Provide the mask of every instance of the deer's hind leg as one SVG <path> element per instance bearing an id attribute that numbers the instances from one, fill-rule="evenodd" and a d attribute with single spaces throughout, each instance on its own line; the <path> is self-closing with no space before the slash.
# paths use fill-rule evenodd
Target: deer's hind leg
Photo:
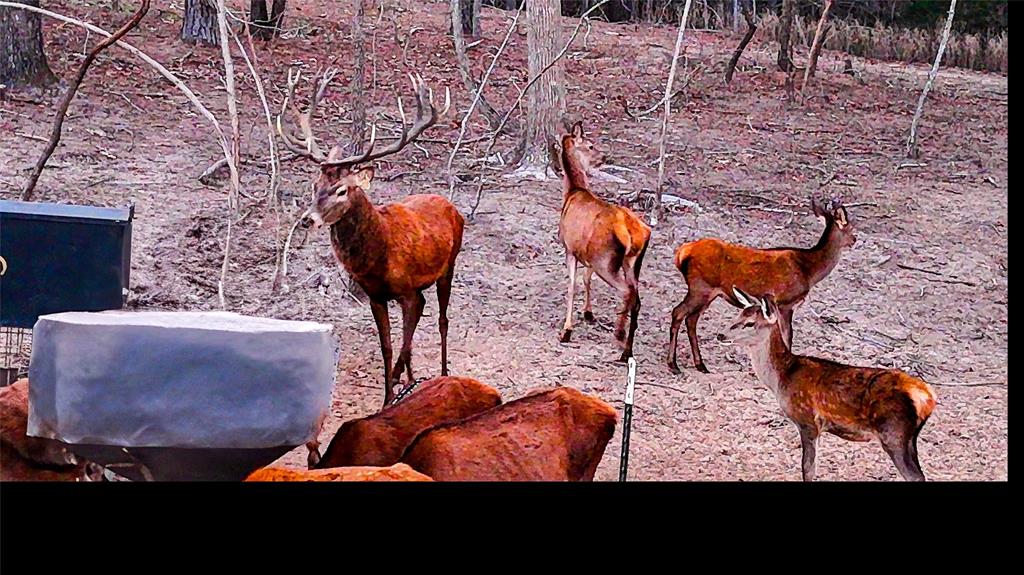
<path id="1" fill-rule="evenodd" d="M 566 258 L 566 263 L 568 275 L 568 286 L 566 308 L 566 317 L 560 337 L 560 343 L 570 342 L 571 338 L 573 323 L 573 307 L 575 291 L 577 267 L 578 263 L 575 257 L 572 253 L 567 251 Z"/>

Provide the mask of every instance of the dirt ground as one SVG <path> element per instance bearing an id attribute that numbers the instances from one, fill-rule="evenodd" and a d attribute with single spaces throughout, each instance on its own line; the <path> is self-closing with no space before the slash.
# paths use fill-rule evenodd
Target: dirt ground
<path id="1" fill-rule="evenodd" d="M 700 337 L 710 376 L 694 371 L 684 336 L 679 354 L 684 374 L 674 377 L 665 365 L 670 309 L 685 296 L 685 284 L 671 261 L 676 245 L 708 235 L 756 246 L 812 245 L 823 227 L 808 208 L 814 192 L 842 195 L 859 238 L 794 318 L 794 350 L 859 365 L 896 366 L 933 383 L 940 401 L 919 443 L 923 470 L 933 480 L 1007 480 L 1007 77 L 953 69 L 941 70 L 921 121 L 922 159 L 904 160 L 905 139 L 928 67 L 853 59 L 854 75 L 842 74 L 844 54 L 826 52 L 803 101 L 789 101 L 770 46 L 755 37 L 730 87 L 721 78 L 737 38 L 730 33 L 687 31 L 679 78 L 690 80 L 675 105 L 667 136 L 669 193 L 697 204 L 675 208 L 656 226 L 641 278 L 642 307 L 636 350 L 639 367 L 630 456 L 631 480 L 799 480 L 799 439 L 768 391 L 758 385 L 747 359 L 713 339 L 736 312 L 720 300 L 701 318 Z M 220 154 L 211 131 L 180 94 L 128 52 L 114 48 L 98 59 L 71 108 L 61 143 L 40 181 L 35 200 L 109 206 L 135 202 L 130 307 L 141 309 L 215 310 L 227 215 L 225 178 L 206 186 L 196 179 Z M 594 281 L 596 327 L 583 324 L 580 295 L 573 343 L 558 344 L 567 274 L 556 233 L 561 199 L 560 181 L 513 181 L 490 169 L 477 217 L 468 225 L 453 288 L 449 350 L 453 373 L 479 378 L 511 400 L 538 386 L 569 385 L 621 406 L 626 374 L 611 332 L 617 301 L 608 285 Z M 381 403 L 383 370 L 370 308 L 350 295 L 332 257 L 327 233 L 296 234 L 285 292 L 272 294 L 276 242 L 303 208 L 314 166 L 300 160 L 284 162 L 282 189 L 288 207 L 278 222 L 266 199 L 266 124 L 242 59 L 235 62 L 242 94 L 245 193 L 235 227 L 226 293 L 231 312 L 332 323 L 342 344 L 332 411 L 320 439 L 326 443 L 343 420 L 372 413 Z M 635 111 L 651 107 L 661 96 L 675 38 L 675 27 L 592 22 L 567 54 L 569 115 L 583 121 L 628 184 L 594 183 L 595 192 L 609 199 L 655 188 L 660 111 L 637 120 L 626 114 L 621 98 Z M 443 167 L 471 98 L 459 79 L 444 26 L 447 2 L 385 2 L 367 9 L 369 110 L 394 113 L 394 91 L 408 91 L 404 73 L 418 70 L 431 85 L 451 87 L 454 112 L 425 135 L 442 143 L 425 143 L 379 165 L 374 200 L 382 204 L 413 193 L 446 191 Z M 289 66 L 304 66 L 308 76 L 327 63 L 342 70 L 321 111 L 318 133 L 327 142 L 347 140 L 352 52 L 349 3 L 317 1 L 289 7 L 286 38 L 257 47 L 258 63 L 276 110 Z M 226 125 L 219 50 L 179 43 L 181 3 L 158 2 L 129 41 L 158 59 L 190 85 Z M 0 103 L 0 198 L 14 198 L 49 135 L 53 104 L 10 99 Z M 819 445 L 820 480 L 897 480 L 898 474 L 877 443 L 855 444 L 828 435 Z M 507 110 L 525 79 L 526 35 L 514 34 L 485 92 L 498 109 Z M 46 49 L 56 73 L 67 78 L 80 62 L 85 34 L 76 27 L 47 21 Z M 432 289 L 414 344 L 414 371 L 419 378 L 440 373 L 435 300 Z M 485 41 L 470 51 L 477 74 L 483 73 L 513 14 L 484 8 Z M 113 29 L 128 13 L 114 14 L 106 2 L 62 1 L 46 6 Z M 463 145 L 455 162 L 460 174 L 476 174 L 469 161 L 482 158 L 486 140 Z M 620 428 L 600 464 L 598 480 L 617 479 Z M 454 202 L 465 215 L 472 209 L 475 181 L 458 185 Z M 391 18 L 404 38 L 417 25 L 403 64 Z M 301 447 L 280 460 L 283 465 L 303 467 L 306 453 Z M 466 139 L 487 134 L 483 119 L 473 117 Z M 516 138 L 504 135 L 494 149 L 507 158 Z M 649 221 L 648 195 L 635 206 Z M 576 20 L 565 18 L 566 38 Z M 392 305 L 392 326 L 401 324 Z"/>

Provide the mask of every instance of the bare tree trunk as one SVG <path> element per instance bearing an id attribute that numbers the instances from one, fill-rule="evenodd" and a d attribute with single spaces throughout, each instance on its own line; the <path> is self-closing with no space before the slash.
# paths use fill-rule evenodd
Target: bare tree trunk
<path id="1" fill-rule="evenodd" d="M 527 43 L 529 77 L 535 77 L 554 62 L 544 73 L 545 77 L 532 86 L 528 94 L 524 154 L 520 163 L 521 168 L 539 169 L 542 176 L 549 161 L 550 145 L 555 142 L 561 128 L 566 110 L 565 63 L 554 60 L 562 46 L 560 26 L 560 0 L 529 0 L 527 5 L 528 25 Z"/>
<path id="2" fill-rule="evenodd" d="M 88 53 L 80 66 L 77 74 L 68 87 L 57 110 L 53 127 L 47 146 L 39 159 L 22 192 L 21 201 L 29 201 L 36 184 L 41 173 L 60 140 L 63 125 L 68 108 L 88 70 L 99 53 L 115 43 L 139 23 L 149 9 L 150 0 L 143 0 L 137 12 L 111 36 L 102 40 Z"/>
<path id="3" fill-rule="evenodd" d="M 472 94 L 479 94 L 482 88 L 473 76 L 470 62 L 466 53 L 465 42 L 463 36 L 464 25 L 459 25 L 459 21 L 464 15 L 460 8 L 462 0 L 450 0 L 453 40 L 456 58 L 459 71 L 467 90 Z M 487 119 L 492 129 L 495 129 L 500 121 L 500 115 L 481 94 L 478 104 L 481 111 Z"/>
<path id="4" fill-rule="evenodd" d="M 284 11 L 286 4 L 286 0 L 273 0 L 271 7 L 268 9 L 267 0 L 250 0 L 249 23 L 250 34 L 255 38 L 268 40 L 279 35 Z"/>
<path id="5" fill-rule="evenodd" d="M 678 61 L 692 0 L 686 0 L 677 34 L 677 38 L 665 90 L 664 103 L 664 112 L 659 149 L 658 179 L 656 193 L 657 216 L 652 219 L 652 225 L 656 225 L 663 210 L 662 197 L 664 178 L 664 167 L 667 127 L 671 111 L 671 97 Z"/>
<path id="6" fill-rule="evenodd" d="M 479 22 L 482 0 L 457 0 L 458 6 L 459 18 L 452 20 L 453 27 L 456 22 L 460 23 L 460 29 L 462 34 L 473 39 L 479 38 L 481 34 L 480 21 Z"/>
<path id="7" fill-rule="evenodd" d="M 779 40 L 779 49 L 777 61 L 780 70 L 788 73 L 793 65 L 792 59 L 791 38 L 795 0 L 783 0 L 778 27 L 777 36 Z"/>
<path id="8" fill-rule="evenodd" d="M 743 3 L 741 9 L 748 28 L 743 38 L 737 47 L 727 66 L 726 70 L 725 79 L 727 83 L 731 83 L 732 78 L 739 60 L 748 44 L 756 33 L 757 27 L 751 11 L 745 3 Z"/>
<path id="9" fill-rule="evenodd" d="M 825 0 L 824 6 L 816 30 L 810 51 L 807 66 L 805 70 L 801 91 L 806 88 L 810 77 L 814 75 L 818 59 L 825 37 L 826 33 L 825 29 L 828 15 L 834 0 Z"/>
<path id="10" fill-rule="evenodd" d="M 949 37 L 954 16 L 956 4 L 956 0 L 951 0 L 947 18 L 936 57 L 929 73 L 928 79 L 918 102 L 907 143 L 907 147 L 906 151 L 907 157 L 916 158 L 919 156 L 919 151 L 917 137 L 917 132 L 918 124 L 922 115 L 924 103 L 937 75 L 938 71 Z"/>
<path id="11" fill-rule="evenodd" d="M 182 21 L 181 38 L 184 42 L 192 44 L 200 43 L 210 45 L 219 45 L 219 40 L 217 20 L 217 7 L 209 0 L 185 0 L 185 13 Z"/>
<path id="12" fill-rule="evenodd" d="M 42 24 L 39 14 L 20 9 L 8 8 L 0 8 L 0 84 L 10 88 L 28 87 L 42 89 L 48 88 L 57 81 L 48 64 L 43 47 Z M 24 4 L 35 7 L 39 7 L 39 0 L 20 0 Z"/>

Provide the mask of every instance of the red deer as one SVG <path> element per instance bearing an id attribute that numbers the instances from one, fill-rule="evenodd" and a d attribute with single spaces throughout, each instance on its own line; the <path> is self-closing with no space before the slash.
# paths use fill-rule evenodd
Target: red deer
<path id="1" fill-rule="evenodd" d="M 591 280 L 594 272 L 623 296 L 623 305 L 619 312 L 615 337 L 624 349 L 619 361 L 625 361 L 633 355 L 633 345 L 640 307 L 638 285 L 641 268 L 652 230 L 628 208 L 610 204 L 594 195 L 588 185 L 587 172 L 603 163 L 604 158 L 584 135 L 581 122 L 576 122 L 568 134 L 562 136 L 560 157 L 563 176 L 564 197 L 559 225 L 559 238 L 565 247 L 568 273 L 567 314 L 560 340 L 564 343 L 570 341 L 573 327 L 577 267 L 580 262 L 585 266 L 584 275 L 585 302 L 583 319 L 592 324 L 595 320 L 591 307 Z M 629 318 L 628 336 L 626 329 L 627 313 Z"/>
<path id="2" fill-rule="evenodd" d="M 312 481 L 334 481 L 351 482 L 374 481 L 433 481 L 430 477 L 414 470 L 407 465 L 399 463 L 388 467 L 345 467 L 311 470 L 298 470 L 270 467 L 262 468 L 249 475 L 244 481 L 248 482 Z"/>
<path id="3" fill-rule="evenodd" d="M 849 366 L 819 358 L 793 354 L 786 342 L 786 324 L 780 320 L 782 312 L 771 293 L 759 300 L 737 288 L 733 296 L 745 307 L 727 333 L 717 336 L 722 343 L 744 347 L 748 353 L 759 381 L 774 393 L 783 412 L 798 428 L 802 444 L 802 474 L 805 481 L 815 480 L 816 439 L 823 431 L 851 441 L 870 441 L 876 437 L 905 480 L 925 481 L 918 458 L 917 438 L 936 405 L 936 396 L 928 384 L 899 370 Z"/>
<path id="4" fill-rule="evenodd" d="M 407 125 L 400 97 L 398 107 L 402 122 L 402 133 L 392 145 L 374 153 L 376 126 L 372 126 L 370 140 L 364 152 L 344 158 L 336 146 L 324 157 L 312 134 L 310 118 L 323 92 L 323 81 L 306 114 L 298 114 L 303 140 L 287 135 L 278 121 L 279 132 L 287 147 L 299 154 L 320 161 L 320 175 L 312 186 L 312 204 L 305 215 L 317 228 L 329 226 L 333 252 L 350 276 L 367 294 L 378 331 L 385 372 L 385 407 L 391 403 L 404 368 L 409 384 L 413 382 L 411 355 L 413 336 L 425 305 L 424 290 L 436 284 L 439 307 L 439 328 L 441 339 L 441 375 L 448 375 L 447 357 L 448 307 L 456 258 L 462 245 L 464 218 L 448 200 L 439 195 L 417 194 L 381 208 L 374 205 L 368 194 L 374 175 L 373 167 L 358 168 L 362 164 L 398 152 L 446 113 L 450 105 L 450 95 L 446 89 L 445 107 L 439 114 L 433 105 L 432 94 L 420 77 L 411 77 L 417 100 L 417 114 L 411 128 Z M 403 345 L 393 367 L 388 301 L 399 302 L 403 318 Z M 287 103 L 292 99 L 298 76 L 290 76 Z"/>
<path id="5" fill-rule="evenodd" d="M 496 390 L 474 379 L 462 377 L 442 376 L 420 384 L 417 390 L 405 399 L 371 416 L 346 422 L 341 426 L 317 464 L 310 468 L 329 468 L 359 466 L 387 466 L 398 462 L 406 448 L 419 433 L 435 425 L 457 421 L 495 407 L 501 403 L 501 396 Z"/>
<path id="6" fill-rule="evenodd" d="M 9 386 L 0 388 L 0 481 L 76 481 L 84 477 L 85 469 L 85 462 L 80 462 L 61 442 L 51 439 L 27 436 L 27 430 L 29 403 L 29 380 L 22 379 Z"/>
<path id="7" fill-rule="evenodd" d="M 439 481 L 592 481 L 607 444 L 614 432 L 617 418 L 615 410 L 604 401 L 568 387 L 536 392 L 458 422 L 442 424 L 425 431 L 416 438 L 402 456 L 401 461 Z"/>
<path id="8" fill-rule="evenodd" d="M 697 325 L 700 316 L 720 295 L 733 306 L 741 306 L 730 290 L 732 285 L 759 296 L 775 293 L 785 327 L 787 346 L 791 345 L 791 326 L 793 310 L 806 298 L 811 288 L 827 276 L 838 262 L 843 250 L 856 242 L 856 236 L 842 204 L 834 199 L 824 206 L 812 199 L 812 209 L 815 215 L 825 219 L 825 228 L 817 244 L 811 248 L 784 248 L 758 249 L 708 238 L 681 245 L 675 252 L 675 264 L 687 282 L 688 290 L 682 302 L 673 309 L 668 354 L 668 366 L 673 373 L 680 373 L 676 358 L 678 331 L 685 320 L 695 366 L 698 371 L 708 373 L 698 346 Z"/>

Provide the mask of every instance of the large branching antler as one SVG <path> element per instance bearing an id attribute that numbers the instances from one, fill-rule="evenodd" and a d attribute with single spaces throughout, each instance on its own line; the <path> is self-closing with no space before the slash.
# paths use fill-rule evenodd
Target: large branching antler
<path id="1" fill-rule="evenodd" d="M 317 107 L 327 88 L 337 73 L 336 68 L 328 68 L 321 74 L 316 82 L 317 87 L 306 112 L 299 112 L 295 98 L 295 90 L 301 78 L 301 70 L 289 69 L 288 76 L 288 90 L 277 119 L 277 130 L 285 146 L 291 151 L 301 156 L 310 158 L 318 162 L 323 162 L 327 160 L 327 156 L 319 146 L 312 132 L 312 120 Z M 282 125 L 282 118 L 290 107 L 295 116 L 302 135 L 301 139 L 285 131 Z"/>
<path id="2" fill-rule="evenodd" d="M 450 107 L 450 90 L 445 88 L 445 103 L 443 108 L 439 113 L 434 106 L 432 91 L 418 74 L 414 75 L 409 75 L 416 96 L 417 106 L 416 116 L 411 127 L 408 125 L 401 97 L 397 97 L 399 114 L 401 118 L 402 128 L 401 135 L 394 143 L 374 153 L 374 147 L 376 140 L 376 124 L 371 125 L 371 132 L 370 139 L 365 151 L 345 158 L 337 159 L 332 158 L 338 151 L 337 146 L 333 149 L 328 159 L 322 163 L 326 166 L 352 166 L 370 161 L 396 153 L 415 140 L 427 129 L 435 124 L 439 118 L 445 115 Z"/>

